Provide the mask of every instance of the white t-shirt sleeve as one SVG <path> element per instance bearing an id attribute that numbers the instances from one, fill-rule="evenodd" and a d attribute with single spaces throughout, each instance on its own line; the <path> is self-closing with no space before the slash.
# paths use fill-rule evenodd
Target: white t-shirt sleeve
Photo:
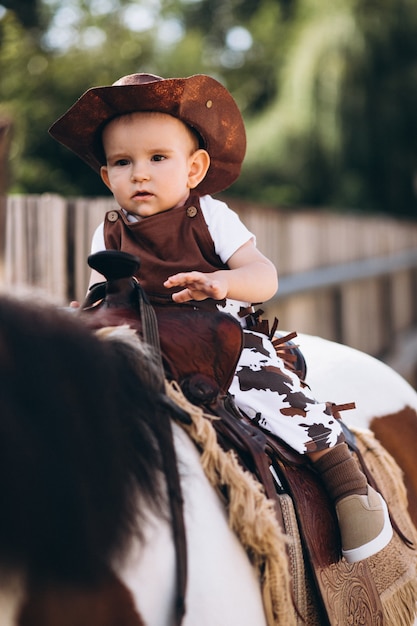
<path id="1" fill-rule="evenodd" d="M 102 222 L 96 229 L 93 235 L 91 245 L 91 254 L 101 251 L 106 249 L 104 239 L 104 222 Z"/>
<path id="2" fill-rule="evenodd" d="M 242 222 L 237 214 L 227 206 L 227 204 L 208 195 L 200 197 L 200 205 L 211 236 L 213 240 L 216 252 L 221 259 L 223 263 L 227 263 L 230 258 L 239 248 L 250 240 L 256 241 L 255 237 Z"/>

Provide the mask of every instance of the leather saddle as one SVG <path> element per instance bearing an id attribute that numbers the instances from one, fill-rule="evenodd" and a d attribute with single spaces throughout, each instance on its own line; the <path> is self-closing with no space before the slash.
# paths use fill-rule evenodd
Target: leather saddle
<path id="1" fill-rule="evenodd" d="M 140 261 L 137 257 L 123 252 L 107 250 L 88 256 L 89 265 L 105 276 L 107 280 L 92 287 L 81 307 L 81 313 L 90 327 L 96 329 L 105 326 L 129 324 L 133 328 L 149 343 L 161 352 L 165 373 L 168 379 L 175 379 L 183 386 L 193 385 L 194 378 L 204 385 L 204 379 L 215 381 L 217 388 L 216 392 L 226 392 L 232 380 L 243 345 L 243 333 L 239 322 L 230 315 L 220 312 L 212 305 L 209 313 L 204 303 L 176 304 L 172 300 L 151 302 L 134 275 L 139 267 Z M 156 316 L 157 329 L 154 326 L 153 315 Z"/>

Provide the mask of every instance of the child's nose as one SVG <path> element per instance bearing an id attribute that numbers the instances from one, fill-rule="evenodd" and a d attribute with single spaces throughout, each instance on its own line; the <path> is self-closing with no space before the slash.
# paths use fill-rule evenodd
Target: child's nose
<path id="1" fill-rule="evenodd" d="M 132 169 L 131 178 L 133 182 L 142 182 L 146 180 L 149 180 L 150 177 L 148 169 L 144 164 L 138 163 L 134 165 Z"/>

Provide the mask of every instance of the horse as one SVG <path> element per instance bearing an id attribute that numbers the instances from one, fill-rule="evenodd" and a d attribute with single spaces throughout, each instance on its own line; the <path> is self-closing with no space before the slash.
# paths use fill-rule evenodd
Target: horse
<path id="1" fill-rule="evenodd" d="M 32 305 L 0 300 L 0 311 L 4 312 L 0 326 L 0 364 L 3 382 L 2 398 L 27 398 L 23 408 L 18 401 L 11 414 L 17 417 L 18 433 L 10 432 L 10 423 L 2 428 L 3 445 L 10 449 L 0 476 L 10 483 L 7 461 L 14 461 L 12 476 L 29 475 L 32 480 L 12 481 L 2 511 L 10 507 L 10 515 L 0 523 L 0 560 L 4 582 L 0 607 L 5 626 L 71 625 L 168 626 L 174 623 L 178 579 L 177 560 L 161 458 L 165 454 L 151 428 L 165 405 L 153 383 L 158 371 L 152 350 L 144 349 L 136 334 L 125 328 L 98 331 L 105 335 L 112 350 L 104 348 L 105 340 L 93 337 L 82 321 L 64 312 L 35 310 Z M 301 613 L 302 599 L 289 594 L 290 576 L 282 569 L 274 587 L 285 599 L 278 599 L 281 621 L 269 621 L 260 570 L 265 569 L 267 550 L 260 549 L 247 538 L 245 522 L 238 538 L 225 505 L 224 483 L 216 483 L 203 462 L 206 443 L 186 424 L 173 423 L 172 429 L 184 507 L 188 571 L 183 626 L 198 624 L 255 626 L 327 623 L 317 598 L 307 618 Z M 234 455 L 222 450 L 215 453 L 233 466 L 229 474 L 246 483 L 244 504 L 254 497 L 254 532 L 261 516 L 271 531 L 279 554 L 288 550 L 288 542 L 272 519 L 274 511 L 251 477 L 236 464 Z M 194 410 L 179 390 L 171 385 L 166 389 L 189 416 Z M 316 361 L 306 347 L 309 337 L 301 336 L 308 366 L 308 380 L 313 384 Z M 88 498 L 82 489 L 67 499 L 66 488 L 86 482 L 90 496 L 97 489 L 102 499 Z M 109 500 L 118 504 L 113 518 L 103 501 L 103 481 L 110 483 Z M 412 594 L 406 597 L 409 615 L 392 623 L 412 624 L 415 598 Z M 94 523 L 68 525 L 66 513 L 79 511 L 78 520 L 89 519 Z M 392 465 L 392 494 L 401 488 L 399 473 Z M 330 367 L 323 391 L 329 399 L 333 396 Z M 100 527 L 102 514 L 107 532 L 94 541 L 94 527 Z M 17 335 L 18 341 L 2 358 L 2 347 Z M 299 582 L 312 586 L 307 564 Z M 45 356 L 42 370 L 33 366 L 40 352 Z M 196 407 L 195 411 L 213 433 L 213 426 Z M 30 536 L 22 543 L 25 522 L 31 526 Z M 406 532 L 414 532 L 403 509 L 400 514 L 407 522 Z M 363 357 L 352 352 L 352 365 Z M 237 521 L 249 506 L 239 507 Z M 103 439 L 97 457 L 94 444 Z M 8 372 L 11 354 L 14 362 L 13 372 Z M 383 623 L 378 607 L 375 623 Z M 375 445 L 385 464 L 388 457 Z M 26 438 L 26 431 L 36 435 L 34 440 Z M 64 406 L 63 419 L 55 419 Z M 352 581 L 344 581 L 340 594 Z M 33 379 L 28 389 L 21 383 Z M 17 505 L 30 501 L 29 509 Z M 65 483 L 64 493 L 55 487 Z M 31 456 L 32 444 L 39 453 Z M 122 498 L 116 496 L 123 483 Z M 74 425 L 70 416 L 79 414 Z M 350 580 L 357 570 L 349 569 Z M 370 446 L 366 438 L 364 455 Z M 114 397 L 121 405 L 115 410 Z M 138 410 L 142 420 L 133 418 Z M 319 347 L 320 339 L 310 342 Z"/>

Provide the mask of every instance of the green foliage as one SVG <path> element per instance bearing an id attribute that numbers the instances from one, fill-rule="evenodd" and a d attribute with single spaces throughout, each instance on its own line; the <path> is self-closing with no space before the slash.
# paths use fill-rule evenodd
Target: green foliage
<path id="1" fill-rule="evenodd" d="M 49 191 L 70 195 L 101 195 L 108 192 L 97 176 L 82 162 L 47 136 L 48 127 L 90 86 L 109 84 L 124 74 L 142 70 L 166 76 L 182 76 L 205 72 L 217 78 L 231 90 L 243 112 L 248 131 L 248 152 L 242 176 L 229 192 L 278 205 L 320 205 L 412 216 L 416 215 L 417 105 L 417 12 L 413 0 L 251 0 L 0 0 L 0 107 L 0 114 L 14 118 L 14 137 L 11 156 L 13 180 L 11 190 L 34 194 Z"/>
<path id="2" fill-rule="evenodd" d="M 267 201 L 288 204 L 324 205 L 348 209 L 374 211 L 416 217 L 417 127 L 416 111 L 417 87 L 416 79 L 417 63 L 417 12 L 409 0 L 380 2 L 321 2 L 319 10 L 315 2 L 300 3 L 298 19 L 293 22 L 286 57 L 287 63 L 277 78 L 280 89 L 270 106 L 248 120 L 249 151 L 242 177 L 235 187 L 239 194 L 247 196 L 262 180 L 263 186 L 258 197 Z"/>

